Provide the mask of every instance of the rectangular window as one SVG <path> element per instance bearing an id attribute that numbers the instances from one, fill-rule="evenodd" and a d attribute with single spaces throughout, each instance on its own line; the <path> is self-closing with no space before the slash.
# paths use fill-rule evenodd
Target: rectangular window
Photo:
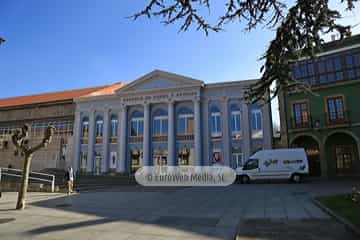
<path id="1" fill-rule="evenodd" d="M 133 136 L 142 136 L 143 134 L 143 118 L 133 118 L 130 123 L 130 135 Z"/>
<path id="2" fill-rule="evenodd" d="M 294 103 L 293 106 L 293 111 L 294 118 L 293 120 L 295 129 L 296 128 L 301 128 L 308 127 L 309 121 L 309 115 L 307 102 L 301 102 L 299 103 Z"/>
<path id="3" fill-rule="evenodd" d="M 103 135 L 103 121 L 97 121 L 96 124 L 96 137 L 102 137 Z"/>
<path id="4" fill-rule="evenodd" d="M 213 112 L 215 113 L 211 113 L 211 121 L 212 125 L 211 123 L 212 128 L 211 135 L 214 136 L 220 136 L 221 134 L 221 127 L 220 112 Z"/>
<path id="5" fill-rule="evenodd" d="M 333 123 L 345 120 L 344 106 L 343 101 L 343 97 L 341 96 L 337 96 L 339 97 L 335 97 L 329 98 L 327 99 L 328 115 L 328 119 L 330 123 Z"/>
<path id="6" fill-rule="evenodd" d="M 118 123 L 117 119 L 113 119 L 112 121 L 111 119 L 111 137 L 116 137 L 117 135 Z"/>
<path id="7" fill-rule="evenodd" d="M 241 118 L 240 111 L 235 111 L 231 112 L 231 129 L 233 134 L 239 133 L 241 130 Z"/>
<path id="8" fill-rule="evenodd" d="M 89 123 L 87 122 L 83 122 L 82 131 L 82 137 L 84 138 L 88 138 L 89 127 Z"/>
<path id="9" fill-rule="evenodd" d="M 167 116 L 157 116 L 159 117 L 155 117 L 153 123 L 153 135 L 157 136 L 166 135 L 167 135 L 168 127 L 168 121 Z"/>
<path id="10" fill-rule="evenodd" d="M 193 114 L 185 114 L 183 115 L 179 115 L 178 119 L 177 120 L 177 133 L 180 134 L 186 135 L 193 134 L 194 123 L 194 119 Z"/>
<path id="11" fill-rule="evenodd" d="M 356 53 L 351 53 L 347 54 L 345 60 L 346 64 L 346 68 L 347 76 L 349 79 L 360 78 L 360 52 L 354 52 Z"/>
<path id="12" fill-rule="evenodd" d="M 262 115 L 261 110 L 257 109 L 258 110 L 252 110 L 251 115 L 252 130 L 262 130 Z"/>

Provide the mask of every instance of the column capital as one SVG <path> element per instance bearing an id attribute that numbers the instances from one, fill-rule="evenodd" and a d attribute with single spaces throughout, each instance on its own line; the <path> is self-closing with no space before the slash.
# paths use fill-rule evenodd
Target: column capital
<path id="1" fill-rule="evenodd" d="M 149 108 L 150 106 L 150 102 L 148 101 L 144 101 L 143 104 L 144 108 Z"/>
<path id="2" fill-rule="evenodd" d="M 224 97 L 221 97 L 221 102 L 229 102 L 230 98 L 226 96 L 222 96 Z"/>
<path id="3" fill-rule="evenodd" d="M 200 100 L 200 96 L 195 96 L 193 100 L 194 103 L 199 102 L 200 102 L 201 98 Z"/>
<path id="4" fill-rule="evenodd" d="M 172 98 L 168 98 L 168 99 L 167 103 L 170 104 L 175 104 L 176 100 Z"/>

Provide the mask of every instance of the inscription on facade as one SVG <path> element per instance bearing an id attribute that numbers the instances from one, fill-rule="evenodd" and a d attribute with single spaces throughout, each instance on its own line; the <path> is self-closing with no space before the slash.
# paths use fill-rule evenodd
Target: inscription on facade
<path id="1" fill-rule="evenodd" d="M 156 102 L 161 101 L 165 101 L 172 97 L 181 98 L 187 98 L 195 96 L 199 95 L 198 94 L 197 92 L 178 92 L 169 94 L 155 95 L 142 96 L 132 97 L 127 97 L 123 98 L 123 102 L 126 103 L 137 103 L 141 102 L 145 100 L 150 102 L 152 101 Z"/>

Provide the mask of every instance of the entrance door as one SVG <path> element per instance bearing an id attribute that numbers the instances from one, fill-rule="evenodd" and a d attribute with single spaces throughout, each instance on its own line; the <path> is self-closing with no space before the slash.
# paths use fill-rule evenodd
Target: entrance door
<path id="1" fill-rule="evenodd" d="M 342 175 L 346 174 L 351 173 L 352 169 L 353 157 L 353 146 L 351 145 L 336 145 L 335 147 L 336 167 L 336 172 L 338 175 Z"/>
<path id="2" fill-rule="evenodd" d="M 131 174 L 133 174 L 140 168 L 142 164 L 142 160 L 143 156 L 142 155 L 142 151 L 136 150 L 132 150 L 134 151 L 130 151 L 131 165 L 131 170 L 130 168 Z"/>

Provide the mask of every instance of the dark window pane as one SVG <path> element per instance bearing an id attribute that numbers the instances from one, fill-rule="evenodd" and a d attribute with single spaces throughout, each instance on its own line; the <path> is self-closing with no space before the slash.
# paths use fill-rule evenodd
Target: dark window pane
<path id="1" fill-rule="evenodd" d="M 340 58 L 339 57 L 335 57 L 334 60 L 335 71 L 336 70 L 340 70 L 341 69 L 341 65 Z"/>
<path id="2" fill-rule="evenodd" d="M 357 69 L 356 72 L 356 76 L 359 77 L 360 77 L 360 69 Z"/>
<path id="3" fill-rule="evenodd" d="M 143 135 L 143 132 L 144 124 L 143 120 L 140 120 L 138 124 L 139 124 L 139 135 Z"/>
<path id="4" fill-rule="evenodd" d="M 351 68 L 353 65 L 352 55 L 347 55 L 346 58 L 346 64 L 347 68 Z"/>
<path id="5" fill-rule="evenodd" d="M 306 77 L 308 75 L 307 72 L 306 64 L 303 64 L 301 67 L 301 75 L 302 77 Z"/>
<path id="6" fill-rule="evenodd" d="M 311 62 L 311 64 L 308 64 L 308 69 L 309 75 L 314 75 L 314 66 Z"/>
<path id="7" fill-rule="evenodd" d="M 336 80 L 343 80 L 343 72 L 337 72 L 336 75 Z"/>
<path id="8" fill-rule="evenodd" d="M 349 79 L 353 79 L 355 76 L 355 74 L 353 70 L 348 70 L 347 74 L 348 72 L 348 77 Z"/>
<path id="9" fill-rule="evenodd" d="M 320 75 L 319 78 L 319 82 L 322 83 L 326 83 L 326 75 Z"/>
<path id="10" fill-rule="evenodd" d="M 168 119 L 164 119 L 163 121 L 162 119 L 162 133 L 167 134 L 168 130 Z"/>
<path id="11" fill-rule="evenodd" d="M 354 65 L 356 66 L 360 66 L 360 52 L 359 52 L 355 54 L 354 57 Z"/>
<path id="12" fill-rule="evenodd" d="M 327 68 L 328 73 L 330 71 L 334 71 L 332 60 L 333 59 L 328 59 L 326 62 Z"/>
<path id="13" fill-rule="evenodd" d="M 333 73 L 329 73 L 331 74 L 328 74 L 327 78 L 328 82 L 334 82 L 335 80 L 335 75 Z"/>
<path id="14" fill-rule="evenodd" d="M 325 68 L 324 63 L 323 61 L 319 61 L 318 64 L 318 72 L 320 73 L 324 73 L 325 72 Z"/>

